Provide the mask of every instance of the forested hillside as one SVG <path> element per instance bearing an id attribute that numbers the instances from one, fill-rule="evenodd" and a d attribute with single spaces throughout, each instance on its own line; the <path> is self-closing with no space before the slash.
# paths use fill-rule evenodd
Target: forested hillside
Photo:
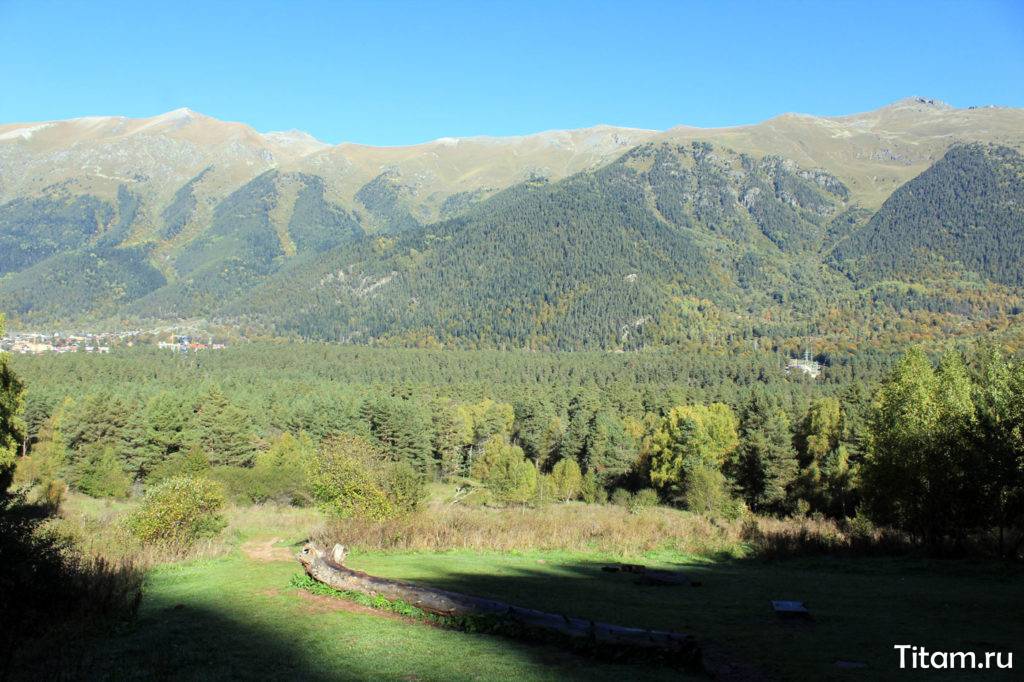
<path id="1" fill-rule="evenodd" d="M 637 147 L 609 166 L 555 183 L 534 182 L 514 187 L 471 208 L 460 217 L 399 236 L 366 241 L 339 248 L 276 276 L 242 299 L 221 309 L 223 320 L 283 335 L 350 342 L 429 346 L 632 349 L 667 344 L 695 347 L 711 345 L 785 346 L 811 334 L 826 348 L 849 348 L 870 343 L 888 344 L 1005 327 L 1021 310 L 1021 291 L 1003 276 L 961 277 L 896 285 L 831 265 L 830 252 L 841 253 L 876 228 L 880 219 L 847 203 L 848 191 L 840 180 L 823 171 L 802 169 L 778 156 L 755 159 L 700 142 L 687 146 L 655 144 Z M 962 205 L 971 205 L 988 192 L 979 182 L 951 190 Z M 972 148 L 952 151 L 932 175 L 941 175 L 960 158 L 989 152 Z M 892 198 L 905 213 L 927 211 L 912 192 Z M 1021 236 L 1003 230 L 1007 254 L 1021 247 Z M 943 223 L 960 231 L 955 215 Z M 1011 163 L 1014 153 L 1002 150 L 1000 157 Z M 899 250 L 880 245 L 889 258 Z M 1013 203 L 1012 185 L 1002 201 Z"/>
<path id="2" fill-rule="evenodd" d="M 279 332 L 313 338 L 494 347 L 501 344 L 554 348 L 629 348 L 702 339 L 736 330 L 722 315 L 736 313 L 739 305 L 760 310 L 779 302 L 804 300 L 798 282 L 807 277 L 817 286 L 831 276 L 807 265 L 804 255 L 815 259 L 829 231 L 830 220 L 844 210 L 845 186 L 827 173 L 803 171 L 779 158 L 756 160 L 700 143 L 685 147 L 650 145 L 635 149 L 610 166 L 551 184 L 538 182 L 516 186 L 470 209 L 465 215 L 400 237 L 359 244 L 327 255 L 267 283 L 244 302 L 224 310 L 250 321 L 272 321 Z"/>
<path id="3" fill-rule="evenodd" d="M 925 172 L 894 192 L 867 224 L 836 246 L 833 255 L 839 266 L 856 278 L 868 280 L 893 279 L 905 281 L 919 281 L 939 277 L 988 280 L 1016 287 L 1024 285 L 1024 191 L 1024 156 L 1006 147 L 969 145 L 954 148 Z"/>
<path id="4" fill-rule="evenodd" d="M 954 147 L 925 172 L 894 192 L 876 213 L 862 207 L 839 176 L 775 155 L 754 156 L 704 141 L 662 141 L 635 146 L 607 165 L 553 182 L 541 176 L 496 192 L 491 188 L 450 195 L 441 205 L 445 220 L 424 225 L 413 213 L 418 195 L 396 172 L 384 171 L 353 194 L 360 210 L 348 210 L 331 195 L 329 177 L 270 168 L 215 202 L 207 193 L 217 171 L 208 166 L 182 185 L 158 215 L 147 209 L 140 190 L 121 183 L 111 201 L 85 194 L 72 181 L 52 186 L 39 199 L 18 199 L 0 207 L 0 306 L 14 325 L 138 324 L 200 317 L 250 335 L 409 346 L 630 350 L 660 346 L 788 349 L 812 343 L 824 352 L 984 333 L 1013 326 L 1024 308 L 1021 274 L 1024 160 L 1011 148 L 976 144 Z"/>

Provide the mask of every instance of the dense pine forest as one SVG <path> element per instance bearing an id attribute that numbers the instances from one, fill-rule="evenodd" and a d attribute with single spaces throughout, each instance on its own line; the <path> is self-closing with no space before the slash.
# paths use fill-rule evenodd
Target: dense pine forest
<path id="1" fill-rule="evenodd" d="M 699 512 L 736 516 L 742 508 L 771 515 L 814 514 L 840 519 L 870 512 L 874 520 L 933 537 L 1015 524 L 1021 501 L 1019 414 L 1024 400 L 1021 366 L 989 346 L 929 356 L 917 349 L 904 356 L 866 352 L 826 366 L 818 380 L 783 366 L 777 354 L 569 353 L 404 350 L 307 344 L 255 344 L 217 352 L 184 355 L 152 349 L 124 349 L 116 356 L 17 357 L 14 366 L 28 385 L 17 482 L 44 488 L 67 485 L 94 496 L 124 497 L 179 474 L 209 472 L 240 502 L 315 503 L 308 463 L 340 437 L 366 443 L 368 457 L 402 466 L 410 481 L 460 481 L 482 501 L 536 505 L 547 499 L 623 500 L 639 495 Z M 942 506 L 912 511 L 900 503 Z M 921 460 L 903 460 L 907 452 L 917 450 Z"/>

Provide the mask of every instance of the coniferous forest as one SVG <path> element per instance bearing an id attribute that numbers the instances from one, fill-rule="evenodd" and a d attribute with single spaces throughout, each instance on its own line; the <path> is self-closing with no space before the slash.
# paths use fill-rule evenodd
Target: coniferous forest
<path id="1" fill-rule="evenodd" d="M 930 355 L 917 347 L 903 355 L 870 352 L 828 367 L 819 379 L 782 367 L 776 354 L 566 353 L 389 349 L 313 344 L 255 344 L 213 353 L 187 355 L 147 348 L 124 349 L 115 362 L 105 356 L 19 357 L 13 364 L 27 386 L 17 479 L 20 483 L 45 487 L 62 482 L 93 496 L 119 498 L 183 472 L 201 470 L 221 481 L 238 502 L 314 503 L 303 461 L 345 433 L 366 440 L 386 461 L 407 466 L 416 480 L 466 482 L 487 498 L 533 505 L 558 486 L 567 466 L 576 472 L 576 487 L 560 494 L 593 502 L 647 490 L 654 500 L 694 511 L 736 516 L 743 509 L 781 517 L 812 514 L 839 520 L 859 515 L 933 541 L 1001 528 L 1014 534 L 1013 551 L 1020 551 L 1024 482 L 1020 468 L 1024 375 L 1021 364 L 990 344 Z"/>

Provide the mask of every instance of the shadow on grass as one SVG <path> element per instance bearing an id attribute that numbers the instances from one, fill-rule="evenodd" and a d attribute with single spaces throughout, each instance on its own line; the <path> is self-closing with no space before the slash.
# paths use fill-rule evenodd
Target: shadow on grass
<path id="1" fill-rule="evenodd" d="M 701 586 L 636 585 L 636 574 L 601 570 L 606 563 L 505 555 L 456 553 L 448 555 L 375 555 L 363 562 L 355 555 L 346 563 L 371 573 L 556 613 L 631 627 L 663 630 L 692 635 L 709 651 L 717 649 L 717 661 L 706 661 L 718 679 L 762 679 L 765 675 L 794 679 L 818 679 L 856 675 L 840 666 L 851 662 L 868 667 L 876 679 L 900 677 L 893 645 L 908 642 L 936 650 L 1014 651 L 1024 639 L 1024 622 L 1006 623 L 1007 604 L 1024 603 L 1024 569 L 1001 562 L 879 558 L 849 559 L 822 557 L 784 561 L 736 560 L 725 562 L 659 563 L 656 567 L 679 570 Z M 810 619 L 784 618 L 772 610 L 772 600 L 807 601 Z M 633 678 L 645 676 L 644 662 L 634 662 Z M 988 676 L 1003 678 L 1001 671 L 987 671 Z M 722 670 L 745 670 L 732 676 Z"/>
<path id="2" fill-rule="evenodd" d="M 409 679 L 466 680 L 518 679 L 569 680 L 677 679 L 694 676 L 652 661 L 602 659 L 542 643 L 525 642 L 489 635 L 457 632 L 384 617 L 375 613 L 356 613 L 312 603 L 289 589 L 282 564 L 256 569 L 236 589 L 238 602 L 228 595 L 222 603 L 202 583 L 217 579 L 227 571 L 252 565 L 237 561 L 194 566 L 158 577 L 159 586 L 148 591 L 138 618 L 89 633 L 63 633 L 32 641 L 19 648 L 6 679 L 31 680 L 106 679 L 174 679 L 181 680 L 276 679 L 345 680 Z M 516 575 L 521 586 L 547 580 L 542 575 Z M 462 583 L 466 589 L 490 590 L 486 581 Z M 590 569 L 581 565 L 581 576 L 560 578 L 560 584 L 576 582 Z M 295 574 L 302 570 L 296 561 Z"/>
<path id="3" fill-rule="evenodd" d="M 1024 574 L 1017 569 L 987 562 L 948 562 L 878 559 L 840 560 L 825 558 L 764 563 L 755 561 L 659 563 L 701 582 L 699 587 L 637 585 L 636 574 L 601 570 L 607 564 L 554 554 L 528 556 L 459 552 L 448 554 L 352 555 L 347 564 L 369 573 L 601 622 L 689 634 L 719 650 L 711 666 L 718 679 L 817 679 L 857 675 L 837 668 L 836 661 L 863 662 L 875 680 L 898 677 L 892 644 L 909 641 L 936 650 L 1010 650 L 1024 638 L 1024 624 L 1005 621 L 1006 605 L 1024 602 Z M 648 660 L 595 658 L 590 651 L 576 653 L 552 646 L 442 630 L 372 615 L 313 608 L 287 585 L 289 577 L 302 571 L 298 563 L 259 565 L 237 559 L 190 566 L 161 574 L 136 620 L 84 636 L 50 638 L 18 652 L 11 679 L 370 679 L 509 679 L 596 680 L 702 678 L 704 674 L 683 671 Z M 771 611 L 771 599 L 807 601 L 814 619 L 803 624 L 783 620 Z M 994 670 L 985 676 L 1002 680 Z"/>
<path id="4" fill-rule="evenodd" d="M 16 680 L 167 679 L 197 680 L 212 679 L 279 679 L 296 676 L 302 679 L 327 680 L 345 678 L 312 665 L 307 654 L 294 642 L 287 641 L 268 629 L 244 623 L 210 609 L 180 604 L 147 609 L 148 613 L 131 622 L 106 626 L 93 633 L 52 633 L 45 638 L 25 642 L 14 659 L 7 678 Z M 373 671 L 352 670 L 349 677 L 354 678 Z"/>

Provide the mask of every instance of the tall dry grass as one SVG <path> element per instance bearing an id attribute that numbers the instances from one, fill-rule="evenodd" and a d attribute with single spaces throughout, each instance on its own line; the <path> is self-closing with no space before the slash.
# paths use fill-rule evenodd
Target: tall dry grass
<path id="1" fill-rule="evenodd" d="M 921 546 L 908 534 L 888 528 L 876 528 L 863 519 L 843 520 L 762 517 L 748 514 L 736 519 L 709 518 L 663 507 L 631 511 L 619 505 L 554 504 L 540 508 L 504 508 L 472 507 L 448 504 L 436 496 L 426 510 L 407 518 L 382 522 L 330 519 L 311 534 L 313 539 L 328 546 L 337 542 L 365 551 L 448 551 L 460 549 L 497 551 L 565 551 L 623 556 L 636 556 L 665 551 L 710 558 L 750 558 L 773 559 L 825 555 L 848 556 L 893 556 L 921 552 Z"/>
<path id="2" fill-rule="evenodd" d="M 83 554 L 103 561 L 109 566 L 130 565 L 141 570 L 162 564 L 173 562 L 224 557 L 236 551 L 241 541 L 251 537 L 275 536 L 282 540 L 297 543 L 309 536 L 310 530 L 323 524 L 324 515 L 312 508 L 299 508 L 273 503 L 250 505 L 229 505 L 221 512 L 227 525 L 217 536 L 201 538 L 189 547 L 144 546 L 127 536 L 120 524 L 121 519 L 135 507 L 138 503 L 96 499 L 77 493 L 71 493 L 61 504 L 59 516 L 52 523 L 52 529 L 80 548 Z"/>
<path id="3" fill-rule="evenodd" d="M 919 547 L 908 534 L 888 528 L 877 528 L 859 519 L 839 521 L 824 519 L 798 518 L 779 519 L 771 517 L 750 517 L 734 523 L 739 525 L 742 538 L 749 548 L 750 554 L 765 559 L 781 559 L 802 556 L 835 555 L 846 556 L 886 556 L 901 555 L 918 551 Z"/>
<path id="4" fill-rule="evenodd" d="M 427 510 L 407 518 L 381 522 L 371 522 L 352 519 L 328 521 L 313 534 L 313 539 L 329 546 L 337 542 L 366 551 L 448 551 L 462 549 L 499 551 L 571 551 L 623 556 L 635 556 L 661 551 L 670 551 L 699 556 L 743 555 L 741 527 L 666 508 L 652 508 L 633 513 L 619 506 L 570 503 L 539 508 L 477 508 L 432 504 Z"/>

